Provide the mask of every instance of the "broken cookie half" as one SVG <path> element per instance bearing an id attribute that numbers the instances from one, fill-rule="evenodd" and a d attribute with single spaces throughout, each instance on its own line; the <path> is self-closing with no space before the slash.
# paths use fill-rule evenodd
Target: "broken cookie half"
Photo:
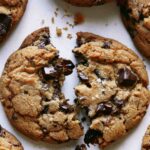
<path id="1" fill-rule="evenodd" d="M 98 144 L 102 148 L 119 139 L 123 136 L 132 128 L 138 124 L 143 117 L 146 112 L 149 100 L 150 100 L 150 93 L 147 88 L 149 82 L 147 72 L 143 63 L 137 55 L 131 50 L 122 44 L 114 40 L 95 35 L 91 33 L 83 32 L 79 32 L 77 35 L 77 42 L 78 46 L 73 50 L 78 61 L 77 68 L 79 78 L 81 82 L 76 86 L 75 91 L 77 96 L 76 103 L 82 108 L 86 110 L 91 122 L 90 126 L 87 132 L 86 132 L 84 140 L 86 144 Z"/>
<path id="2" fill-rule="evenodd" d="M 142 146 L 142 150 L 149 150 L 150 148 L 150 125 L 149 125 L 143 138 Z"/>
<path id="3" fill-rule="evenodd" d="M 59 57 L 58 52 L 55 47 L 51 44 L 50 40 L 49 29 L 47 28 L 43 28 L 34 32 L 25 39 L 19 50 L 13 53 L 8 59 L 6 64 L 2 75 L 0 79 L 0 88 L 1 98 L 6 113 L 11 123 L 15 127 L 24 134 L 36 140 L 42 140 L 50 143 L 53 142 L 65 142 L 69 140 L 74 140 L 80 138 L 83 134 L 83 128 L 81 125 L 79 120 L 77 120 L 76 115 L 75 107 L 69 104 L 61 90 L 65 77 L 66 76 L 72 73 L 74 67 L 73 63 L 69 60 L 64 59 Z"/>

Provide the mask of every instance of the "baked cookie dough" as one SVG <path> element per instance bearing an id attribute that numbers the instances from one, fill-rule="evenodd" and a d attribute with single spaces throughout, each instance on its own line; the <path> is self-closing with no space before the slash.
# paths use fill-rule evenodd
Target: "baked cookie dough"
<path id="1" fill-rule="evenodd" d="M 150 0 L 125 0 L 121 3 L 120 4 L 121 13 L 123 20 L 123 21 L 133 40 L 138 49 L 147 57 L 150 58 Z"/>
<path id="2" fill-rule="evenodd" d="M 19 21 L 23 15 L 26 8 L 27 2 L 29 0 L 0 0 L 0 42 L 2 42 L 6 37 L 12 28 L 14 28 L 14 27 Z"/>
<path id="3" fill-rule="evenodd" d="M 149 150 L 150 148 L 150 126 L 148 126 L 148 127 L 145 134 L 143 138 L 142 146 L 142 150 Z"/>
<path id="4" fill-rule="evenodd" d="M 23 148 L 21 144 L 18 140 L 19 139 L 15 139 L 17 138 L 15 137 L 9 132 L 0 126 L 0 150 L 23 150 Z"/>
<path id="5" fill-rule="evenodd" d="M 83 32 L 79 32 L 77 35 L 77 41 L 78 45 L 73 51 L 78 61 L 77 69 L 79 78 L 81 82 L 75 87 L 75 91 L 77 98 L 75 101 L 77 105 L 86 110 L 87 114 L 91 121 L 90 127 L 86 133 L 84 140 L 86 144 L 92 144 L 96 143 L 102 148 L 106 147 L 109 144 L 119 139 L 123 136 L 132 128 L 138 124 L 143 117 L 146 112 L 149 100 L 150 100 L 150 93 L 147 88 L 149 82 L 147 73 L 145 67 L 143 63 L 137 55 L 131 50 L 122 44 L 112 39 L 105 38 L 91 33 Z"/>
<path id="6" fill-rule="evenodd" d="M 111 2 L 113 0 L 64 0 L 67 2 L 73 5 L 80 6 L 89 6 L 100 5 L 104 4 L 108 2 Z"/>
<path id="7" fill-rule="evenodd" d="M 25 40 L 21 46 L 21 48 L 12 54 L 7 61 L 2 75 L 0 79 L 0 94 L 5 111 L 11 123 L 15 127 L 20 131 L 27 136 L 32 138 L 36 140 L 40 140 L 45 141 L 50 143 L 55 142 L 65 142 L 69 140 L 74 140 L 80 138 L 83 134 L 83 128 L 80 123 L 80 121 L 76 119 L 76 114 L 75 107 L 69 104 L 61 91 L 62 86 L 66 75 L 68 75 L 72 73 L 74 66 L 72 62 L 59 57 L 58 52 L 54 46 L 50 43 L 49 34 L 49 28 L 42 28 L 28 36 Z"/>

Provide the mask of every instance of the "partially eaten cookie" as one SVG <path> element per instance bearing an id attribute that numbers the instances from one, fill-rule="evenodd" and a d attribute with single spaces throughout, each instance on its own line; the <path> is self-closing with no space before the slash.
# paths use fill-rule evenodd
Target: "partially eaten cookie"
<path id="1" fill-rule="evenodd" d="M 65 99 L 64 94 L 60 91 L 66 76 L 71 74 L 74 68 L 74 64 L 69 60 L 64 59 L 59 57 L 58 52 L 55 47 L 51 44 L 50 40 L 49 29 L 47 28 L 43 28 L 34 32 L 25 39 L 19 50 L 18 50 L 11 55 L 7 61 L 2 75 L 0 79 L 0 92 L 2 102 L 6 113 L 11 123 L 15 127 L 24 134 L 34 139 L 38 140 L 42 140 L 50 143 L 53 142 L 65 142 L 70 140 L 74 140 L 80 138 L 83 134 L 83 128 L 80 123 L 80 122 L 76 117 L 76 108 L 68 103 L 68 100 Z"/>

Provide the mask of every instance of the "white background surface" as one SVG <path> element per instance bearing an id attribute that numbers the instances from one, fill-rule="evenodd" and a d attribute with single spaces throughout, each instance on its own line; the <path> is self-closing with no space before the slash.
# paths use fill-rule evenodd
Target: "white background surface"
<path id="1" fill-rule="evenodd" d="M 71 6 L 65 3 L 60 0 L 29 0 L 28 6 L 25 14 L 20 23 L 7 40 L 4 44 L 0 46 L 0 65 L 1 63 L 0 71 L 2 72 L 5 63 L 10 54 L 16 50 L 20 45 L 24 38 L 33 31 L 41 27 L 49 26 L 51 31 L 51 40 L 54 45 L 60 50 L 60 56 L 71 59 L 75 62 L 75 60 L 71 50 L 75 47 L 75 33 L 78 31 L 87 31 L 95 33 L 103 36 L 112 38 L 117 40 L 123 43 L 136 52 L 140 56 L 141 56 L 136 49 L 129 35 L 123 25 L 120 18 L 119 9 L 114 2 L 103 6 L 88 8 L 79 8 Z M 74 150 L 75 145 L 83 141 L 73 141 L 69 143 L 58 145 L 53 144 L 53 145 L 40 142 L 35 142 L 24 136 L 18 132 L 12 127 L 8 121 L 4 112 L 0 104 L 0 124 L 5 128 L 15 134 L 20 141 L 21 141 L 23 145 L 25 150 Z M 150 122 L 150 112 L 149 110 L 141 123 L 126 136 L 108 148 L 107 150 L 140 150 L 142 138 L 147 127 Z M 85 15 L 85 23 L 69 29 L 68 32 L 64 31 L 63 35 L 60 39 L 56 36 L 55 31 L 56 26 L 63 28 L 67 26 L 66 21 L 72 22 L 73 21 L 72 17 L 68 18 L 64 18 L 64 9 L 69 6 L 69 13 L 72 14 L 79 11 Z M 66 79 L 63 89 L 65 92 L 66 98 L 69 98 L 72 102 L 75 97 L 73 87 L 78 83 L 76 71 Z M 51 24 L 51 19 L 54 15 L 54 10 L 58 7 L 59 9 L 58 17 L 55 20 L 55 24 Z M 150 76 L 150 63 L 144 59 L 146 65 Z M 74 36 L 72 40 L 67 39 L 66 37 L 69 32 Z M 94 147 L 90 147 L 89 150 L 95 150 L 99 148 Z M 44 25 L 42 22 L 44 19 Z"/>

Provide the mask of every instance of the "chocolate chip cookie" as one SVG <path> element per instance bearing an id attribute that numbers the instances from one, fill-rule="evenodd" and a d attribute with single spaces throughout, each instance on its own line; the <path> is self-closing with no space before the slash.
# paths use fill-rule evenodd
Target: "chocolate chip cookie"
<path id="1" fill-rule="evenodd" d="M 27 3 L 28 0 L 0 0 L 0 42 L 2 42 L 8 34 L 13 27 L 14 29 L 14 27 L 19 21 L 24 13 Z"/>
<path id="2" fill-rule="evenodd" d="M 11 123 L 15 127 L 24 134 L 36 140 L 42 140 L 50 143 L 53 142 L 65 142 L 69 140 L 74 140 L 78 138 L 83 135 L 83 128 L 80 123 L 80 122 L 76 117 L 76 111 L 74 106 L 69 104 L 61 90 L 65 77 L 66 76 L 71 74 L 75 65 L 69 60 L 64 59 L 59 57 L 58 52 L 55 47 L 51 44 L 49 36 L 49 28 L 42 28 L 28 36 L 25 40 L 21 46 L 21 48 L 12 54 L 7 61 L 2 75 L 0 79 L 0 91 L 3 105 L 6 113 Z"/>
<path id="3" fill-rule="evenodd" d="M 120 7 L 123 20 L 124 23 L 131 36 L 132 37 L 134 42 L 137 47 L 146 57 L 150 58 L 150 1 L 148 0 L 126 0 L 126 1 L 124 0 L 121 4 L 120 2 Z"/>
<path id="4" fill-rule="evenodd" d="M 67 2 L 73 5 L 80 6 L 84 6 L 82 7 L 89 6 L 100 5 L 104 4 L 108 2 L 111 2 L 113 0 L 64 0 Z"/>
<path id="5" fill-rule="evenodd" d="M 122 44 L 114 40 L 106 38 L 90 33 L 79 32 L 77 35 L 77 40 L 78 46 L 72 51 L 74 52 L 78 62 L 77 67 L 78 75 L 80 80 L 80 84 L 75 87 L 75 91 L 77 98 L 75 101 L 77 105 L 86 110 L 87 114 L 91 121 L 90 127 L 89 128 L 85 135 L 84 141 L 88 144 L 92 144 L 96 143 L 102 148 L 106 147 L 109 144 L 119 139 L 123 136 L 141 120 L 146 112 L 149 99 L 150 101 L 150 93 L 147 88 L 149 82 L 147 73 L 144 64 L 134 52 Z"/>
<path id="6" fill-rule="evenodd" d="M 150 148 L 150 126 L 148 126 L 147 130 L 143 138 L 142 146 L 142 150 L 149 150 Z"/>
<path id="7" fill-rule="evenodd" d="M 15 137 L 9 132 L 4 129 L 0 126 L 0 150 L 23 150 L 23 148 L 21 144 L 18 140 L 19 139 L 15 139 L 17 138 Z"/>

